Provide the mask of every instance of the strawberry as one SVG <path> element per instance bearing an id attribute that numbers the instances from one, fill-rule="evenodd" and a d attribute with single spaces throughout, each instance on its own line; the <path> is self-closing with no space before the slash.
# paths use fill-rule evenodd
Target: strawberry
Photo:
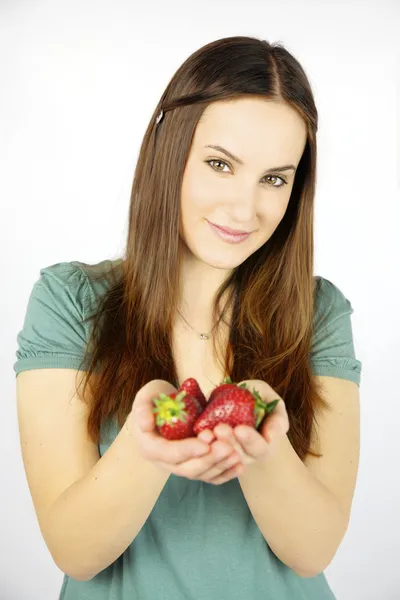
<path id="1" fill-rule="evenodd" d="M 199 401 L 202 410 L 206 407 L 207 401 L 196 379 L 194 378 L 187 378 L 181 385 L 177 391 L 185 390 L 189 394 L 194 397 Z"/>
<path id="2" fill-rule="evenodd" d="M 202 407 L 197 399 L 183 390 L 179 390 L 168 395 L 161 393 L 157 398 L 153 398 L 154 407 L 151 412 L 156 414 L 156 428 L 162 437 L 171 440 L 181 439 L 193 436 L 193 426 L 195 421 L 202 411 Z"/>
<path id="3" fill-rule="evenodd" d="M 196 420 L 193 427 L 193 431 L 197 435 L 202 431 L 206 429 L 214 430 L 218 423 L 226 423 L 233 428 L 239 425 L 245 425 L 253 427 L 257 429 L 264 418 L 265 414 L 271 412 L 275 407 L 279 399 L 266 403 L 255 389 L 251 393 L 247 388 L 245 383 L 239 385 L 230 383 L 219 386 L 213 392 L 213 399 L 209 400 L 206 407 Z"/>
<path id="4" fill-rule="evenodd" d="M 208 403 L 209 403 L 214 399 L 215 395 L 220 393 L 225 390 L 237 387 L 236 384 L 232 383 L 230 377 L 226 377 L 223 383 L 216 387 L 211 393 L 208 399 Z"/>

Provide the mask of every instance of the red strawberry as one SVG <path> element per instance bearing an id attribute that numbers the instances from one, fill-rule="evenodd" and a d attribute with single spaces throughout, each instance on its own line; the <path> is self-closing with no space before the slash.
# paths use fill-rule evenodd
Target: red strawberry
<path id="1" fill-rule="evenodd" d="M 258 392 L 254 389 L 250 393 L 245 383 L 239 385 L 235 384 L 231 385 L 227 389 L 226 384 L 221 385 L 213 391 L 214 397 L 199 416 L 193 426 L 193 431 L 197 435 L 202 431 L 206 429 L 214 430 L 218 423 L 226 423 L 233 428 L 239 425 L 245 425 L 253 427 L 257 429 L 262 421 L 266 413 L 272 411 L 280 399 L 268 403 L 262 400 Z"/>
<path id="2" fill-rule="evenodd" d="M 153 398 L 154 407 L 151 412 L 156 414 L 156 428 L 162 437 L 171 440 L 181 439 L 193 436 L 193 424 L 201 412 L 202 408 L 198 400 L 189 394 L 185 390 L 179 391 L 167 395 L 161 392 L 158 398 Z"/>
<path id="3" fill-rule="evenodd" d="M 202 410 L 206 407 L 207 401 L 196 379 L 194 378 L 187 378 L 181 385 L 177 391 L 185 390 L 189 394 L 194 397 L 199 401 Z"/>
<path id="4" fill-rule="evenodd" d="M 226 377 L 223 383 L 216 387 L 211 393 L 209 397 L 207 402 L 209 403 L 213 400 L 216 395 L 228 389 L 235 388 L 237 387 L 236 384 L 232 383 L 230 377 Z"/>

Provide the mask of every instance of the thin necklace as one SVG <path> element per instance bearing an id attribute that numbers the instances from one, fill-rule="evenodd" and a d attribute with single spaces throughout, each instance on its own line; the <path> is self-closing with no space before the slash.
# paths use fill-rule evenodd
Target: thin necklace
<path id="1" fill-rule="evenodd" d="M 197 334 L 200 339 L 204 340 L 208 340 L 212 332 L 215 328 L 219 321 L 215 324 L 209 333 L 205 333 L 197 332 L 188 322 L 179 310 L 180 309 L 177 309 L 180 315 L 187 325 Z"/>

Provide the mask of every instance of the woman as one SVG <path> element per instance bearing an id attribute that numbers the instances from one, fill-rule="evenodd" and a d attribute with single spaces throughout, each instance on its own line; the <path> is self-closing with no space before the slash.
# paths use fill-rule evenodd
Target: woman
<path id="1" fill-rule="evenodd" d="M 331 281 L 313 275 L 313 229 L 316 164 L 317 112 L 307 77 L 297 60 L 281 45 L 242 36 L 218 40 L 198 50 L 178 69 L 161 98 L 143 139 L 132 188 L 127 245 L 124 259 L 89 265 L 74 260 L 43 268 L 30 296 L 14 368 L 17 378 L 18 417 L 25 469 L 41 531 L 56 564 L 65 574 L 60 599 L 185 599 L 320 600 L 335 598 L 323 572 L 334 556 L 347 529 L 358 467 L 360 362 L 355 358 L 351 324 L 352 304 Z M 260 431 L 222 426 L 192 438 L 171 442 L 156 434 L 150 408 L 153 396 L 174 391 L 188 377 L 196 377 L 206 397 L 228 374 L 234 382 L 255 382 L 266 401 L 279 396 L 281 433 L 264 427 Z M 75 385 L 79 373 L 84 387 Z M 251 434 L 246 442 L 240 433 Z"/>

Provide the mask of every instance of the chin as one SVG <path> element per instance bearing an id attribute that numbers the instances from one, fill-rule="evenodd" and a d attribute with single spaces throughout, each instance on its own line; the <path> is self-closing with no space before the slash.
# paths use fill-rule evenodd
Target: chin
<path id="1" fill-rule="evenodd" d="M 225 270 L 230 270 L 234 269 L 239 266 L 247 257 L 243 258 L 243 261 L 238 262 L 237 258 L 234 260 L 229 258 L 226 254 L 223 256 L 222 252 L 220 257 L 217 256 L 215 252 L 211 255 L 205 255 L 207 254 L 198 255 L 197 258 L 209 266 L 213 268 Z"/>

